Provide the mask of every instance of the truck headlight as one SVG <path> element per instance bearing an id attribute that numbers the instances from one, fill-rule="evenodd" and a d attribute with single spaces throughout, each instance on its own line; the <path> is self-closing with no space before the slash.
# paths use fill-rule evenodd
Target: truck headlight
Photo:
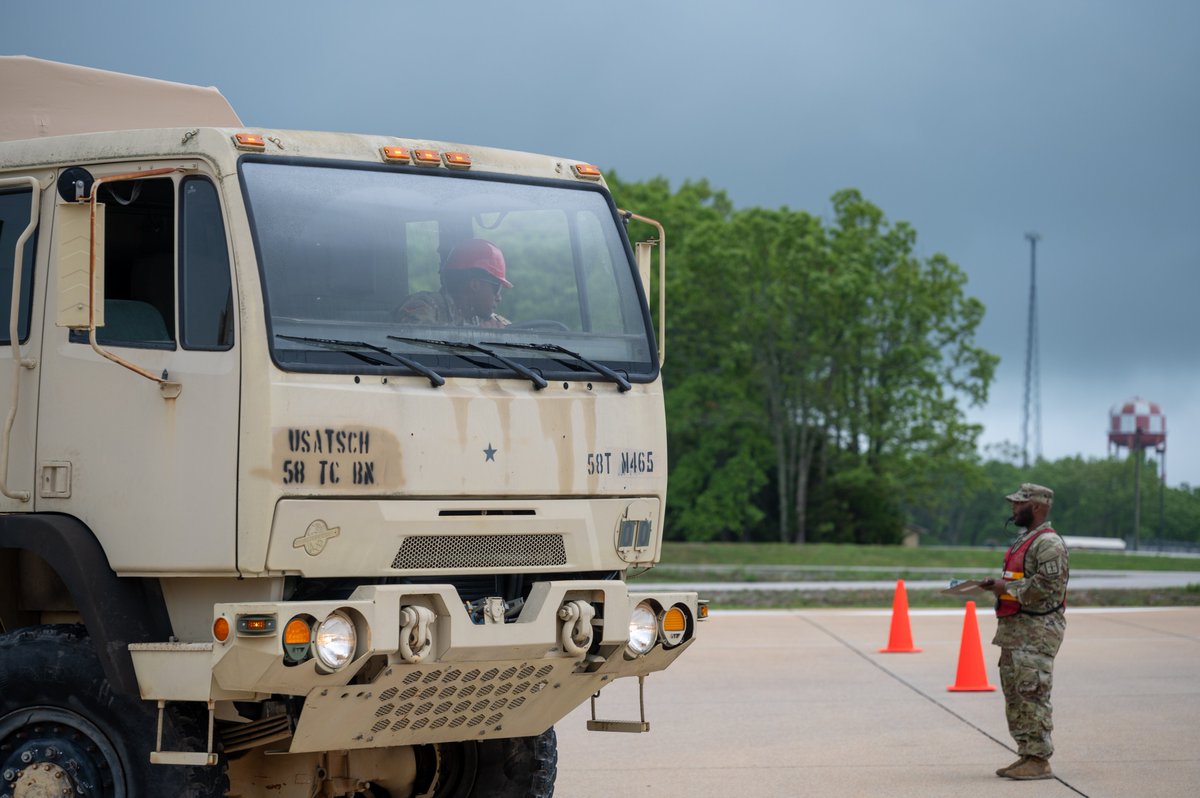
<path id="1" fill-rule="evenodd" d="M 347 665 L 353 657 L 358 642 L 354 624 L 348 617 L 340 612 L 335 612 L 318 625 L 314 638 L 313 647 L 317 658 L 323 667 L 331 671 L 336 671 Z"/>
<path id="2" fill-rule="evenodd" d="M 648 601 L 643 601 L 634 608 L 631 614 L 629 624 L 629 648 L 637 654 L 646 654 L 656 642 L 658 629 L 657 613 Z"/>

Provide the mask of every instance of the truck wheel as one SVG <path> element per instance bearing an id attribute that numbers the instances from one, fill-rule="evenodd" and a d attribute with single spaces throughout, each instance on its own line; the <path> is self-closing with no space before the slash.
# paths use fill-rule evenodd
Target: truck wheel
<path id="1" fill-rule="evenodd" d="M 224 795 L 227 782 L 223 766 L 197 767 L 150 765 L 149 756 L 155 745 L 157 710 L 152 704 L 114 692 L 82 626 L 33 626 L 0 636 L 0 790 L 5 795 L 12 784 L 17 795 L 61 795 L 66 787 L 70 795 L 86 798 L 213 798 Z M 164 748 L 171 750 L 201 750 L 204 738 L 198 736 L 199 719 L 170 705 L 164 719 Z"/>
<path id="2" fill-rule="evenodd" d="M 557 770 L 556 734 L 552 728 L 538 736 L 473 742 L 454 743 L 425 747 L 425 757 L 418 751 L 418 763 L 436 769 L 424 779 L 418 777 L 418 795 L 430 798 L 552 798 Z"/>

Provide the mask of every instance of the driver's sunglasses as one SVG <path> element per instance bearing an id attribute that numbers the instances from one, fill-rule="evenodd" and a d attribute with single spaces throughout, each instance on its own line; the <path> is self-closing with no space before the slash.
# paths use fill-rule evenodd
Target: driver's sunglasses
<path id="1" fill-rule="evenodd" d="M 500 296 L 503 289 L 503 284 L 498 281 L 484 278 L 479 278 L 480 282 L 481 282 L 491 289 L 492 293 L 497 296 Z"/>

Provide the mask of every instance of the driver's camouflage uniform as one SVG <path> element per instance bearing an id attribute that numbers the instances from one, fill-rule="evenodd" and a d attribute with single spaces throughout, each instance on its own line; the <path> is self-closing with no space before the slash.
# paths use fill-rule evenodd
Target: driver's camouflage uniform
<path id="1" fill-rule="evenodd" d="M 435 324 L 497 328 L 510 326 L 509 320 L 495 313 L 486 318 L 475 316 L 466 316 L 453 300 L 444 289 L 437 291 L 425 291 L 413 294 L 396 311 L 396 320 L 402 323 L 421 324 Z"/>

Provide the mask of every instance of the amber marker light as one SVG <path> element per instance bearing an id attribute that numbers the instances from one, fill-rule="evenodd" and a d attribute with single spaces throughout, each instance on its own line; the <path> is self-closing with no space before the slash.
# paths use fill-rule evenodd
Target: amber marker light
<path id="1" fill-rule="evenodd" d="M 248 150 L 265 150 L 265 140 L 261 135 L 249 133 L 236 133 L 233 138 L 235 144 L 239 149 Z"/>
<path id="2" fill-rule="evenodd" d="M 239 636 L 264 636 L 274 634 L 277 628 L 277 618 L 272 614 L 249 614 L 237 616 L 237 632 Z"/>
<path id="3" fill-rule="evenodd" d="M 228 620 L 224 617 L 218 617 L 214 623 L 213 628 L 213 634 L 215 639 L 219 642 L 225 642 L 228 638 L 230 631 L 230 625 Z"/>
<path id="4" fill-rule="evenodd" d="M 434 166 L 441 164 L 441 158 L 440 154 L 437 150 L 425 149 L 417 149 L 412 152 L 415 162 L 421 165 Z"/>
<path id="5" fill-rule="evenodd" d="M 385 161 L 400 162 L 408 163 L 411 159 L 410 153 L 408 149 L 404 147 L 392 146 L 386 146 L 381 149 Z"/>
<path id="6" fill-rule="evenodd" d="M 584 179 L 599 180 L 601 176 L 601 172 L 598 166 L 588 164 L 574 164 L 573 169 L 577 177 Z"/>
<path id="7" fill-rule="evenodd" d="M 442 156 L 447 167 L 465 169 L 470 168 L 472 162 L 471 158 L 467 153 L 461 152 L 445 152 Z"/>

